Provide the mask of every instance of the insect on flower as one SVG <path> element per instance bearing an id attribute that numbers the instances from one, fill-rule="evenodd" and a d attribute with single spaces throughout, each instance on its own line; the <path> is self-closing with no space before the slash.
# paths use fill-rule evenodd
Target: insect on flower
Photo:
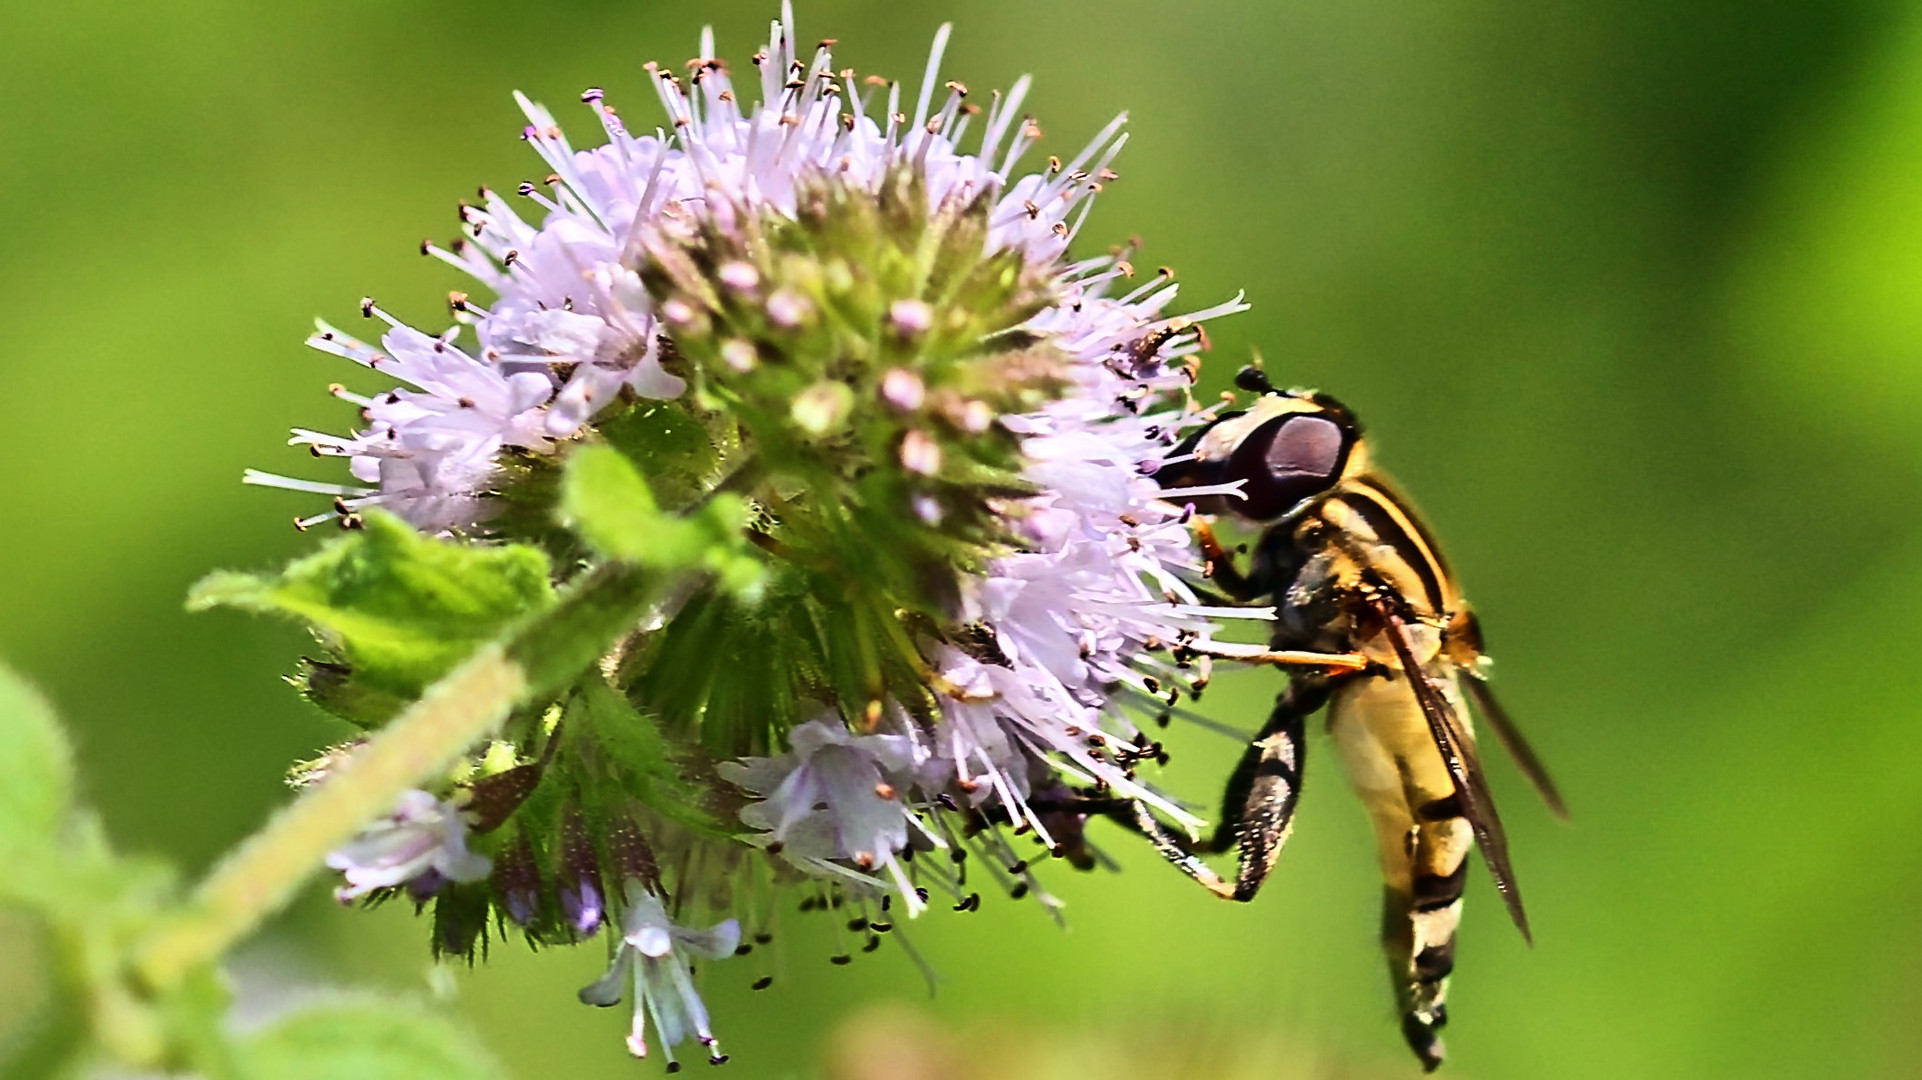
<path id="1" fill-rule="evenodd" d="M 1290 666 L 1290 682 L 1227 783 L 1219 825 L 1211 836 L 1191 845 L 1159 823 L 1146 806 L 1133 805 L 1133 822 L 1169 860 L 1224 899 L 1250 901 L 1273 867 L 1289 833 L 1301 786 L 1306 718 L 1327 705 L 1329 727 L 1375 825 L 1384 877 L 1383 940 L 1406 1040 L 1431 1072 L 1444 1058 L 1440 1038 L 1470 846 L 1479 848 L 1512 918 L 1526 940 L 1530 934 L 1501 822 L 1486 784 L 1462 696 L 1463 689 L 1554 813 L 1565 818 L 1565 806 L 1545 770 L 1488 688 L 1480 627 L 1431 536 L 1407 503 L 1372 466 L 1359 423 L 1343 405 L 1319 393 L 1277 390 L 1256 367 L 1236 379 L 1240 388 L 1260 395 L 1246 411 L 1222 414 L 1186 442 L 1158 477 L 1169 486 L 1241 484 L 1241 499 L 1213 496 L 1191 500 L 1202 513 L 1229 513 L 1264 527 L 1247 572 L 1237 568 L 1205 520 L 1194 523 L 1215 586 L 1242 603 L 1272 597 L 1277 614 L 1268 651 L 1250 649 L 1245 659 Z M 1225 880 L 1197 857 L 1233 847 L 1239 852 L 1235 880 Z"/>

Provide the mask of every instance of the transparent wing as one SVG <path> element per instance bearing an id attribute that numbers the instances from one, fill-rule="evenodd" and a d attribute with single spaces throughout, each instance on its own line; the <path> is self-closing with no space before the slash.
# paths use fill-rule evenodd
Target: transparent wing
<path id="1" fill-rule="evenodd" d="M 1480 677 L 1465 672 L 1467 689 L 1478 711 L 1527 779 L 1557 818 L 1566 821 L 1569 815 L 1565 802 L 1542 762 L 1494 695 L 1491 687 Z"/>

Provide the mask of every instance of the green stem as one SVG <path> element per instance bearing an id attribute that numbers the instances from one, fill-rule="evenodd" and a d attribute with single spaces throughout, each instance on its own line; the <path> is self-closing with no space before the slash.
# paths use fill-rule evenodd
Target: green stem
<path id="1" fill-rule="evenodd" d="M 177 986 L 195 970 L 212 963 L 284 905 L 332 851 L 351 839 L 370 819 L 392 807 L 403 792 L 445 772 L 458 756 L 496 731 L 516 707 L 550 698 L 592 666 L 611 641 L 633 628 L 655 598 L 661 580 L 633 565 L 612 563 L 595 568 L 573 583 L 560 603 L 523 626 L 505 642 L 486 646 L 440 681 L 354 753 L 337 771 L 280 812 L 209 873 L 179 914 L 165 921 L 136 952 L 134 969 L 149 986 L 163 991 Z"/>
<path id="2" fill-rule="evenodd" d="M 199 966 L 210 963 L 281 908 L 328 854 L 352 838 L 370 818 L 393 806 L 403 792 L 448 767 L 459 754 L 494 731 L 526 693 L 527 673 L 497 645 L 489 645 L 431 688 L 421 699 L 398 716 L 327 779 L 284 809 L 210 872 L 178 917 L 167 921 L 136 954 L 135 969 L 152 988 L 171 989 Z"/>

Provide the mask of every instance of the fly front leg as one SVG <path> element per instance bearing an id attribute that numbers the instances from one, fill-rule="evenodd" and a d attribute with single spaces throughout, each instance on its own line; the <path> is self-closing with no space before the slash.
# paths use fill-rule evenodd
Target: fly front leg
<path id="1" fill-rule="evenodd" d="M 1279 697 L 1267 722 L 1249 746 L 1227 784 L 1216 829 L 1210 837 L 1190 846 L 1162 825 L 1141 802 L 1133 804 L 1134 824 L 1165 858 L 1220 897 L 1243 902 L 1251 900 L 1275 864 L 1288 837 L 1299 796 L 1305 748 L 1305 719 L 1323 705 L 1329 695 L 1325 681 L 1319 679 L 1300 679 Z M 1231 845 L 1238 851 L 1235 880 L 1230 883 L 1200 859 L 1199 855 L 1227 850 Z"/>
<path id="2" fill-rule="evenodd" d="M 1219 589 L 1233 599 L 1245 603 L 1269 594 L 1272 590 L 1266 582 L 1256 580 L 1254 576 L 1245 574 L 1235 565 L 1234 555 L 1222 546 L 1209 521 L 1198 518 L 1192 522 L 1191 530 L 1205 559 L 1204 573 Z"/>

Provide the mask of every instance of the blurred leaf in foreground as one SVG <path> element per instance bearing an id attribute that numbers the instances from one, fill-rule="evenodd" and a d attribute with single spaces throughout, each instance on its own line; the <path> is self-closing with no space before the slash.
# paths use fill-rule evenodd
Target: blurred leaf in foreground
<path id="1" fill-rule="evenodd" d="M 329 1004 L 297 1013 L 253 1037 L 241 1049 L 244 1074 L 252 1080 L 489 1080 L 507 1075 L 470 1034 L 426 1008 L 405 1001 L 365 998 Z"/>
<path id="2" fill-rule="evenodd" d="M 4 667 L 0 667 L 0 858 L 11 867 L 49 845 L 62 827 L 72 795 L 73 784 L 71 750 L 49 706 L 39 694 Z"/>

